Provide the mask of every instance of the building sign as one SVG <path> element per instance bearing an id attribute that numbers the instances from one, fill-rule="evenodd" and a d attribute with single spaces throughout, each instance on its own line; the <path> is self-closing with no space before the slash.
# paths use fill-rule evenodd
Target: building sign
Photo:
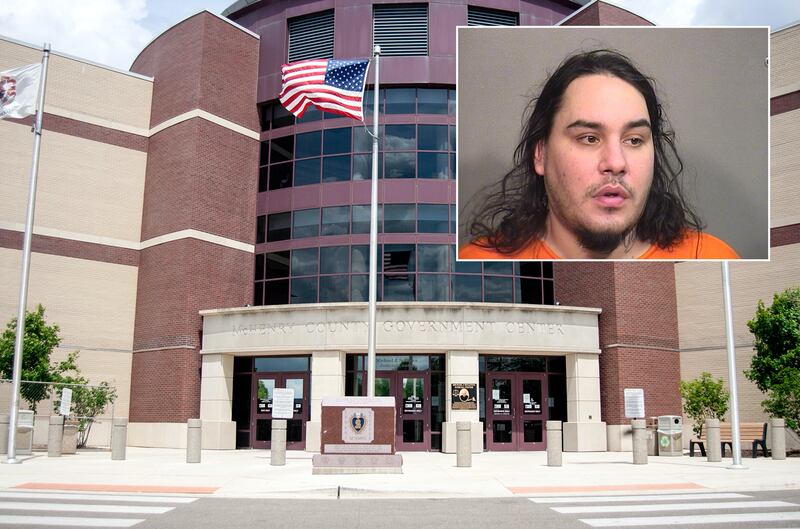
<path id="1" fill-rule="evenodd" d="M 624 388 L 624 399 L 625 417 L 630 419 L 645 418 L 644 390 L 640 388 Z"/>
<path id="2" fill-rule="evenodd" d="M 345 443 L 372 443 L 374 439 L 374 410 L 371 408 L 345 408 L 342 412 L 342 441 Z"/>
<path id="3" fill-rule="evenodd" d="M 451 408 L 454 410 L 477 410 L 477 391 L 476 384 L 472 383 L 453 383 L 451 386 Z"/>
<path id="4" fill-rule="evenodd" d="M 72 390 L 68 388 L 63 388 L 62 391 L 59 410 L 59 414 L 63 416 L 69 416 L 70 412 L 72 396 Z"/>
<path id="5" fill-rule="evenodd" d="M 290 388 L 275 388 L 273 393 L 272 410 L 272 417 L 275 419 L 290 419 L 293 417 L 294 409 L 294 390 Z"/>

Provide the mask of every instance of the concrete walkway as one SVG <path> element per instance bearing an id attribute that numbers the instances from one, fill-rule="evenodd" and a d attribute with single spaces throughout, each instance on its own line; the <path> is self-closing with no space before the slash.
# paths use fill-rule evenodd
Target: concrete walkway
<path id="1" fill-rule="evenodd" d="M 720 463 L 709 463 L 701 457 L 650 457 L 648 465 L 632 465 L 632 453 L 565 453 L 563 467 L 547 467 L 545 452 L 492 452 L 473 455 L 471 468 L 457 468 L 455 454 L 403 452 L 403 473 L 394 475 L 311 475 L 311 453 L 293 451 L 287 452 L 287 465 L 270 466 L 269 450 L 203 451 L 201 464 L 186 464 L 184 450 L 128 447 L 126 461 L 112 461 L 107 451 L 85 451 L 57 458 L 48 458 L 45 452 L 36 452 L 31 456 L 20 456 L 24 463 L 17 465 L 0 464 L 0 488 L 194 494 L 231 497 L 296 498 L 375 497 L 397 498 L 410 497 L 441 498 L 535 496 L 574 494 L 608 494 L 653 491 L 657 492 L 797 489 L 800 495 L 800 457 L 777 461 L 767 458 L 743 458 L 744 470 L 727 469 L 732 459 L 726 458 Z"/>

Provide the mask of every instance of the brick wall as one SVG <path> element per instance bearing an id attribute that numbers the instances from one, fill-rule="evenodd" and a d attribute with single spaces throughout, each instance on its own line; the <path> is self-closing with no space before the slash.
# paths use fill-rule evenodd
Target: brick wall
<path id="1" fill-rule="evenodd" d="M 566 22 L 564 26 L 652 26 L 653 24 L 641 17 L 621 8 L 601 2 L 598 2 L 591 5 Z"/>

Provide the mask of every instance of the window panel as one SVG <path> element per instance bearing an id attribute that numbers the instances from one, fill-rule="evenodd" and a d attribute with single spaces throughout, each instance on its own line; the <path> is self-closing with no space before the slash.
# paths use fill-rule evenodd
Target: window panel
<path id="1" fill-rule="evenodd" d="M 350 155 L 344 156 L 331 156 L 323 158 L 323 172 L 322 181 L 325 182 L 346 181 L 350 180 Z"/>
<path id="2" fill-rule="evenodd" d="M 352 180 L 367 180 L 371 179 L 372 167 L 372 154 L 357 154 L 353 156 L 353 169 Z M 382 169 L 383 163 L 383 154 L 379 152 L 378 161 L 378 168 L 379 178 L 383 178 L 383 173 Z"/>
<path id="3" fill-rule="evenodd" d="M 384 231 L 387 233 L 414 233 L 416 228 L 415 209 L 414 204 L 386 204 L 384 207 Z"/>
<path id="4" fill-rule="evenodd" d="M 332 154 L 349 153 L 351 150 L 351 127 L 346 128 L 328 129 L 324 130 L 323 139 L 323 154 Z"/>
<path id="5" fill-rule="evenodd" d="M 541 277 L 541 262 L 520 262 L 520 272 L 519 272 L 521 276 L 536 277 Z"/>
<path id="6" fill-rule="evenodd" d="M 415 153 L 385 153 L 385 178 L 415 178 L 416 174 L 416 169 L 415 164 L 416 158 Z"/>
<path id="7" fill-rule="evenodd" d="M 416 146 L 416 125 L 385 125 L 384 148 L 386 151 L 405 150 L 415 150 Z"/>
<path id="8" fill-rule="evenodd" d="M 291 160 L 294 156 L 294 136 L 286 136 L 278 138 L 273 138 L 271 145 L 271 162 L 273 163 Z"/>
<path id="9" fill-rule="evenodd" d="M 405 4 L 403 5 L 375 5 L 373 13 L 373 45 L 380 45 L 382 55 L 389 56 L 428 55 L 428 4 Z"/>
<path id="10" fill-rule="evenodd" d="M 322 136 L 321 131 L 315 131 L 313 132 L 298 134 L 296 137 L 296 158 L 303 158 L 315 156 L 319 156 L 321 153 L 321 140 Z"/>
<path id="11" fill-rule="evenodd" d="M 513 264 L 508 262 L 484 262 L 484 274 L 512 275 L 513 271 Z"/>
<path id="12" fill-rule="evenodd" d="M 272 130 L 279 128 L 295 124 L 295 117 L 287 110 L 280 103 L 272 105 Z"/>
<path id="13" fill-rule="evenodd" d="M 290 19 L 288 21 L 288 62 L 292 62 L 307 59 L 333 58 L 334 38 L 334 10 L 329 10 Z"/>
<path id="14" fill-rule="evenodd" d="M 334 247 L 324 247 L 320 248 L 320 274 L 346 274 L 349 270 L 349 259 L 350 247 L 346 246 L 336 246 Z"/>
<path id="15" fill-rule="evenodd" d="M 456 116 L 456 90 L 452 89 L 448 89 L 448 115 L 452 116 Z"/>
<path id="16" fill-rule="evenodd" d="M 291 215 L 290 211 L 285 213 L 281 213 L 268 215 L 267 220 L 267 241 L 270 242 L 289 239 L 291 235 Z"/>
<path id="17" fill-rule="evenodd" d="M 447 151 L 449 147 L 448 126 L 444 125 L 418 125 L 418 149 L 423 150 Z"/>
<path id="18" fill-rule="evenodd" d="M 290 251 L 282 251 L 280 252 L 272 252 L 266 254 L 266 262 L 265 266 L 266 270 L 266 279 L 282 278 L 289 277 L 289 263 Z"/>
<path id="19" fill-rule="evenodd" d="M 273 190 L 291 187 L 292 183 L 292 162 L 270 165 L 269 169 L 270 173 L 269 182 L 269 189 Z"/>
<path id="20" fill-rule="evenodd" d="M 268 164 L 268 159 L 270 146 L 269 141 L 264 141 L 260 143 L 260 161 L 258 165 L 263 166 Z"/>
<path id="21" fill-rule="evenodd" d="M 449 206 L 444 204 L 418 204 L 418 216 L 417 231 L 421 233 L 448 233 L 449 226 L 448 217 Z"/>
<path id="22" fill-rule="evenodd" d="M 418 253 L 418 257 L 417 270 L 427 272 L 448 272 L 449 245 L 443 244 L 419 244 L 417 249 Z"/>
<path id="23" fill-rule="evenodd" d="M 387 273 L 383 275 L 383 301 L 415 301 L 415 274 L 408 274 L 400 275 Z"/>
<path id="24" fill-rule="evenodd" d="M 316 275 L 318 272 L 318 248 L 305 248 L 291 251 L 291 275 L 294 277 L 308 275 Z"/>
<path id="25" fill-rule="evenodd" d="M 488 302 L 513 303 L 513 282 L 511 277 L 486 276 L 484 279 L 484 301 Z"/>
<path id="26" fill-rule="evenodd" d="M 261 215 L 257 217 L 257 224 L 256 243 L 258 244 L 266 242 L 266 215 Z"/>
<path id="27" fill-rule="evenodd" d="M 254 278 L 256 281 L 264 279 L 265 268 L 264 266 L 265 254 L 257 254 L 255 257 L 255 276 Z"/>
<path id="28" fill-rule="evenodd" d="M 258 192 L 264 192 L 268 190 L 268 181 L 269 167 L 265 166 L 260 168 L 259 171 Z"/>
<path id="29" fill-rule="evenodd" d="M 418 114 L 448 114 L 448 93 L 447 89 L 420 88 L 418 91 Z"/>
<path id="30" fill-rule="evenodd" d="M 314 106 L 312 105 L 306 108 L 306 110 L 301 118 L 297 118 L 296 123 L 306 123 L 311 122 L 318 121 L 323 119 L 323 113 Z"/>
<path id="31" fill-rule="evenodd" d="M 260 306 L 264 304 L 264 289 L 265 283 L 260 281 L 255 283 L 254 284 L 253 306 Z"/>
<path id="32" fill-rule="evenodd" d="M 311 208 L 313 209 L 299 210 L 295 210 L 293 216 L 292 237 L 296 238 L 315 237 L 319 235 L 319 221 L 320 213 L 318 208 Z"/>
<path id="33" fill-rule="evenodd" d="M 467 302 L 480 302 L 482 297 L 481 288 L 481 276 L 477 275 L 453 275 L 453 297 L 454 301 Z"/>
<path id="34" fill-rule="evenodd" d="M 337 276 L 321 276 L 319 279 L 319 300 L 321 303 L 330 302 L 345 302 L 349 301 L 349 283 L 348 285 L 349 276 L 345 275 Z"/>
<path id="35" fill-rule="evenodd" d="M 355 245 L 351 247 L 351 273 L 369 273 L 369 245 Z M 379 244 L 377 249 L 379 257 L 382 254 L 382 245 Z M 378 272 L 381 272 L 382 266 L 382 262 L 379 258 L 378 265 Z"/>
<path id="36" fill-rule="evenodd" d="M 310 159 L 302 160 L 295 162 L 295 166 L 294 185 L 297 186 L 320 184 L 320 176 L 321 162 L 320 158 L 312 158 Z"/>
<path id="37" fill-rule="evenodd" d="M 449 290 L 450 276 L 445 274 L 417 274 L 418 284 L 417 301 L 449 301 Z"/>
<path id="38" fill-rule="evenodd" d="M 542 281 L 538 279 L 532 279 L 522 278 L 520 282 L 521 284 L 521 302 L 528 304 L 542 304 Z"/>
<path id="39" fill-rule="evenodd" d="M 449 154 L 445 153 L 425 152 L 418 152 L 418 158 L 419 178 L 438 179 L 449 179 L 450 177 L 448 164 L 449 160 Z"/>
<path id="40" fill-rule="evenodd" d="M 349 233 L 350 211 L 350 206 L 337 206 L 335 207 L 327 207 L 322 209 L 322 220 L 321 235 L 340 235 Z"/>
<path id="41" fill-rule="evenodd" d="M 291 288 L 290 303 L 294 304 L 299 303 L 317 303 L 317 277 L 309 277 L 307 278 L 291 279 Z"/>
<path id="42" fill-rule="evenodd" d="M 350 301 L 354 302 L 365 301 L 369 301 L 368 280 L 368 275 L 351 275 L 350 296 Z M 380 293 L 378 293 L 378 298 L 380 298 Z"/>
<path id="43" fill-rule="evenodd" d="M 273 305 L 288 304 L 289 300 L 289 281 L 287 278 L 286 280 L 268 281 L 264 283 L 264 305 Z"/>
<path id="44" fill-rule="evenodd" d="M 387 274 L 392 273 L 406 274 L 415 271 L 416 264 L 415 253 L 415 245 L 411 244 L 388 244 L 384 245 L 383 256 L 383 272 Z"/>
<path id="45" fill-rule="evenodd" d="M 412 88 L 392 88 L 386 90 L 385 112 L 388 114 L 412 114 L 416 113 L 416 89 Z"/>

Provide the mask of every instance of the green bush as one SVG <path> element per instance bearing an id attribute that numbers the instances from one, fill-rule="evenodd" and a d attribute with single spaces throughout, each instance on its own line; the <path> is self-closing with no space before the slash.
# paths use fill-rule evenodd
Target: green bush
<path id="1" fill-rule="evenodd" d="M 697 379 L 690 381 L 680 381 L 680 392 L 684 401 L 683 408 L 684 414 L 694 422 L 693 431 L 698 438 L 701 434 L 704 422 L 707 418 L 714 418 L 722 420 L 728 409 L 729 393 L 724 387 L 723 379 L 714 379 L 710 373 L 704 371 Z"/>

